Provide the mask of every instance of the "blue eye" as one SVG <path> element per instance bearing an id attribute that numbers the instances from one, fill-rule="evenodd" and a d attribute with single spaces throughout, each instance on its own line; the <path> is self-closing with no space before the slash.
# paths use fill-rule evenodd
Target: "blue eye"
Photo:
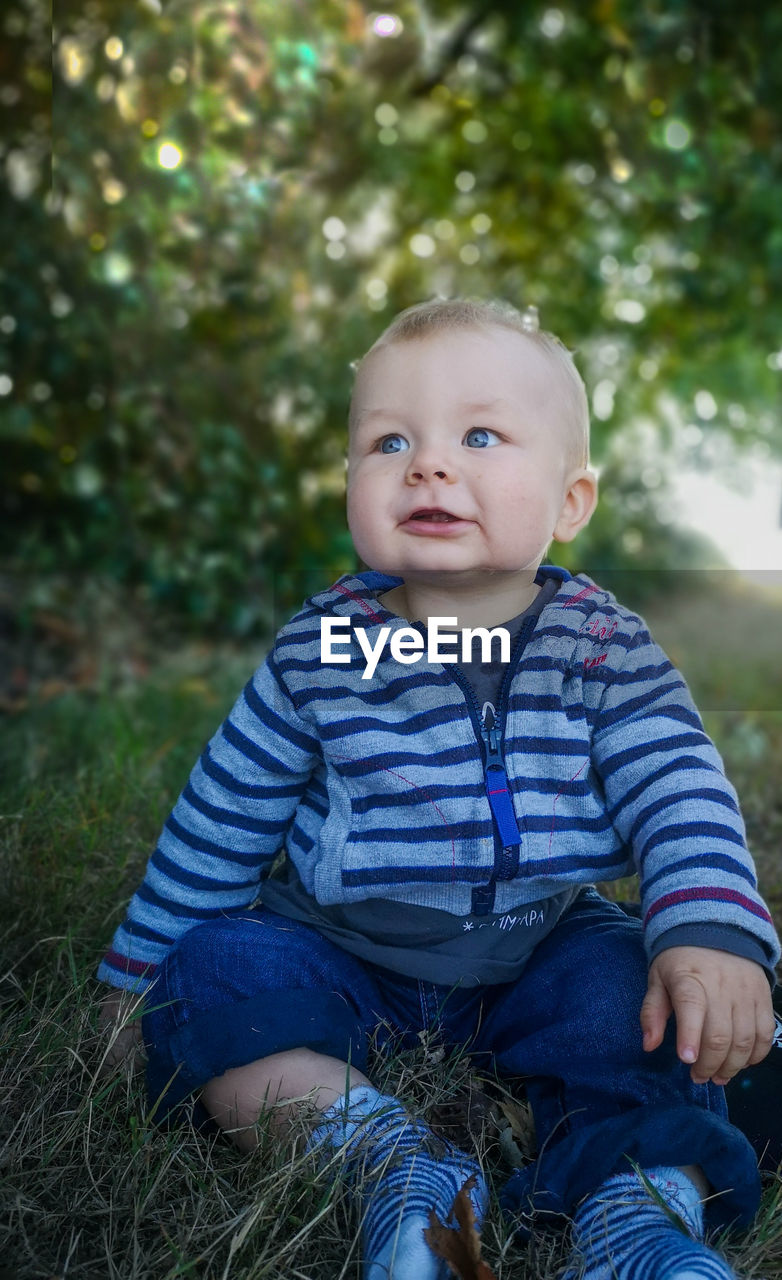
<path id="1" fill-rule="evenodd" d="M 379 452 L 388 454 L 405 451 L 410 447 L 408 443 L 402 435 L 395 434 L 384 437 L 379 444 Z"/>
<path id="2" fill-rule="evenodd" d="M 465 442 L 469 447 L 476 448 L 486 448 L 498 442 L 498 437 L 495 432 L 488 429 L 480 428 L 474 428 L 469 431 L 465 438 Z"/>

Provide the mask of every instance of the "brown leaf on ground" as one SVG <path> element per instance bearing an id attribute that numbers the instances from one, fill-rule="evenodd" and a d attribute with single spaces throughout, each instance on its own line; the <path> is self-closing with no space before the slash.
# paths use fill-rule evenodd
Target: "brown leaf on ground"
<path id="1" fill-rule="evenodd" d="M 423 1232 L 427 1243 L 436 1256 L 444 1260 L 452 1274 L 460 1280 L 496 1280 L 495 1274 L 481 1258 L 480 1235 L 476 1227 L 473 1208 L 469 1193 L 475 1185 L 474 1174 L 464 1184 L 455 1197 L 450 1215 L 456 1219 L 458 1226 L 453 1228 L 444 1225 L 432 1209 L 429 1216 L 430 1226 Z"/>
<path id="2" fill-rule="evenodd" d="M 536 1154 L 537 1144 L 534 1122 L 529 1104 L 506 1098 L 500 1102 L 500 1110 L 511 1131 L 513 1139 L 524 1157 L 531 1158 Z"/>

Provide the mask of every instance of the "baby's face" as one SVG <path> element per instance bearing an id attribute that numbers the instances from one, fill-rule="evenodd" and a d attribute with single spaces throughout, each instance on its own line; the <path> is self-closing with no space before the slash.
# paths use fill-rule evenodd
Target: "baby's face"
<path id="1" fill-rule="evenodd" d="M 559 376 L 548 357 L 521 335 L 500 327 L 443 332 L 377 349 L 361 369 L 354 399 L 355 422 L 349 445 L 348 522 L 357 552 L 369 567 L 409 579 L 436 580 L 456 574 L 460 583 L 491 571 L 519 572 L 537 568 L 556 529 L 575 464 L 565 421 L 565 401 Z"/>

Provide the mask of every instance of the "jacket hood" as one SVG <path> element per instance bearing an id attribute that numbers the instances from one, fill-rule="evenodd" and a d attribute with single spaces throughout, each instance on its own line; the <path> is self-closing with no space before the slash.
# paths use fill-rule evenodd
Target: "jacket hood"
<path id="1" fill-rule="evenodd" d="M 309 598 L 303 607 L 333 616 L 351 617 L 366 630 L 375 625 L 409 625 L 405 620 L 385 609 L 376 597 L 403 583 L 403 578 L 367 569 L 355 575 L 343 575 L 327 589 Z M 573 630 L 577 631 L 587 615 L 613 601 L 613 597 L 594 583 L 586 574 L 571 575 L 567 570 L 555 565 L 541 565 L 534 580 L 540 585 L 553 578 L 560 583 L 560 589 L 545 608 L 572 609 Z"/>

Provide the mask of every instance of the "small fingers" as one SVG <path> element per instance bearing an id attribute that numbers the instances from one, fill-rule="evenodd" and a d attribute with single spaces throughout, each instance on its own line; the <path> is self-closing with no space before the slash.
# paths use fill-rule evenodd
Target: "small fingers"
<path id="1" fill-rule="evenodd" d="M 766 1047 L 766 1051 L 772 1047 L 778 1031 L 782 1029 L 782 1024 L 775 1012 L 770 988 L 764 988 L 761 997 L 756 1000 L 756 1023 L 758 1031 L 758 1037 Z"/>
<path id="2" fill-rule="evenodd" d="M 734 1011 L 732 1023 L 725 1022 L 714 1034 L 707 1032 L 704 1036 L 704 1052 L 693 1070 L 693 1079 L 700 1083 L 711 1078 L 717 1085 L 724 1085 L 749 1063 L 755 1050 L 756 1032 L 754 1017 L 738 1014 Z"/>
<path id="3" fill-rule="evenodd" d="M 707 1005 L 706 994 L 700 982 L 691 975 L 680 975 L 672 985 L 670 996 L 676 1018 L 677 1033 L 676 1038 L 677 1054 L 681 1061 L 693 1065 L 693 1074 L 697 1063 L 700 1068 L 702 1049 L 702 1041 Z"/>
<path id="4" fill-rule="evenodd" d="M 657 1048 L 662 1042 L 668 1020 L 672 1012 L 672 1006 L 666 988 L 653 971 L 650 975 L 648 989 L 641 1007 L 640 1020 L 643 1036 L 643 1047 L 645 1052 L 650 1052 Z"/>
<path id="5" fill-rule="evenodd" d="M 732 1043 L 724 1061 L 712 1077 L 715 1084 L 726 1085 L 740 1071 L 763 1060 L 773 1045 L 776 1026 L 770 995 L 764 992 L 763 996 L 747 1016 L 742 1007 L 733 1010 L 733 1032 Z"/>
<path id="6" fill-rule="evenodd" d="M 699 1084 L 711 1078 L 715 1084 L 724 1086 L 740 1071 L 763 1060 L 773 1044 L 775 1022 L 770 1002 L 747 1009 L 741 1006 L 730 1011 L 731 1017 L 707 1019 L 704 1028 L 701 1053 L 693 1068 L 692 1077 Z"/>
<path id="7" fill-rule="evenodd" d="M 692 1066 L 691 1077 L 695 1083 L 702 1084 L 713 1078 L 721 1075 L 730 1053 L 733 1042 L 731 1022 L 708 1020 L 704 1027 L 699 1054 Z"/>
<path id="8" fill-rule="evenodd" d="M 659 992 L 653 990 L 658 981 L 666 991 L 676 1017 L 676 1050 L 681 1061 L 690 1065 L 692 1080 L 702 1084 L 710 1079 L 723 1086 L 743 1068 L 762 1061 L 771 1048 L 775 1032 L 775 1021 L 768 983 L 761 967 L 753 961 L 733 954 L 682 946 L 668 949 L 656 957 L 650 969 L 649 1009 L 642 1014 L 645 1048 L 655 1047 L 647 1042 L 650 1027 L 656 1030 L 663 1008 Z"/>
<path id="9" fill-rule="evenodd" d="M 772 1048 L 777 1029 L 777 1025 L 769 992 L 768 998 L 764 1000 L 756 1011 L 756 1036 L 754 1048 L 747 1065 L 755 1065 L 764 1059 Z"/>

